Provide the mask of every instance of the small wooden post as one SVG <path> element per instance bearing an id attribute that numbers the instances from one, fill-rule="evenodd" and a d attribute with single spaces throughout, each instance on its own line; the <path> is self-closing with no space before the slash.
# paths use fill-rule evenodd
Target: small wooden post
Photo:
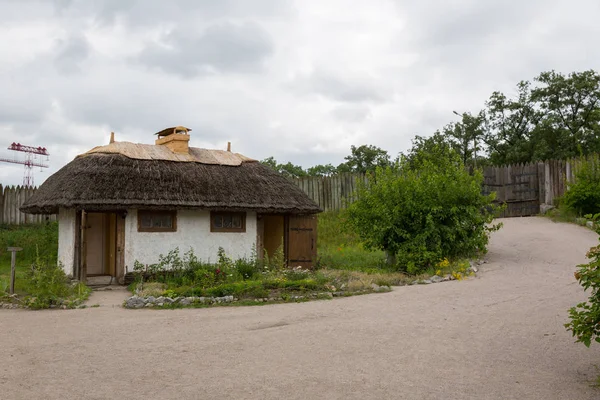
<path id="1" fill-rule="evenodd" d="M 15 247 L 10 247 L 6 249 L 11 252 L 11 265 L 10 286 L 10 295 L 14 294 L 15 280 L 16 257 L 16 252 L 23 250 L 21 249 L 23 248 Z"/>
<path id="2" fill-rule="evenodd" d="M 227 151 L 230 152 L 231 152 L 231 142 L 227 142 Z"/>

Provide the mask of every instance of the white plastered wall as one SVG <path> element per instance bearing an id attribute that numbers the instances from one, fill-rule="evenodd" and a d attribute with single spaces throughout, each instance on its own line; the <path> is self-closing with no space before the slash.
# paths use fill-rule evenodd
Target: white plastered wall
<path id="1" fill-rule="evenodd" d="M 177 211 L 177 232 L 138 232 L 137 210 L 128 210 L 125 225 L 125 260 L 126 272 L 132 272 L 135 260 L 145 265 L 157 263 L 160 254 L 166 255 L 170 251 L 178 247 L 180 256 L 192 248 L 199 260 L 206 262 L 217 262 L 218 247 L 223 247 L 228 257 L 234 259 L 246 257 L 250 257 L 257 238 L 257 223 L 256 212 L 246 212 L 246 232 L 242 233 L 222 232 L 210 232 L 210 211 L 181 210 Z"/>
<path id="2" fill-rule="evenodd" d="M 75 247 L 76 211 L 73 209 L 59 209 L 58 220 L 59 229 L 58 252 L 58 261 L 67 275 L 74 276 L 73 266 Z"/>

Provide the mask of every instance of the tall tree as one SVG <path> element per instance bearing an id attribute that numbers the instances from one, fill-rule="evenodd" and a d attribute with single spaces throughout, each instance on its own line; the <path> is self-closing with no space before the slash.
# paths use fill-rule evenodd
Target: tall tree
<path id="1" fill-rule="evenodd" d="M 307 172 L 306 170 L 308 176 L 330 176 L 336 173 L 337 172 L 337 168 L 332 165 L 331 163 L 324 165 L 316 165 L 307 169 Z"/>
<path id="2" fill-rule="evenodd" d="M 480 147 L 479 143 L 483 140 L 484 134 L 484 116 L 483 111 L 476 115 L 466 112 L 459 114 L 454 112 L 461 117 L 461 121 L 451 123 L 445 126 L 443 130 L 443 134 L 447 139 L 460 157 L 464 166 L 473 164 L 476 154 Z"/>
<path id="3" fill-rule="evenodd" d="M 542 116 L 537 110 L 531 96 L 531 84 L 527 81 L 522 81 L 517 84 L 517 94 L 515 98 L 510 98 L 498 91 L 494 92 L 486 103 L 486 113 L 488 128 L 484 139 L 489 151 L 490 161 L 495 165 L 528 162 L 534 160 L 535 146 L 534 134 Z"/>
<path id="4" fill-rule="evenodd" d="M 540 149 L 555 149 L 554 154 L 540 154 L 541 157 L 562 158 L 576 156 L 581 152 L 585 154 L 600 151 L 600 74 L 593 70 L 574 72 L 566 76 L 555 71 L 543 72 L 535 79 L 540 85 L 532 90 L 532 98 L 538 105 L 544 116 L 544 130 L 540 132 L 539 141 Z"/>
<path id="5" fill-rule="evenodd" d="M 391 162 L 390 157 L 386 151 L 378 147 L 371 145 L 362 145 L 358 147 L 351 145 L 351 154 L 345 157 L 346 162 L 337 167 L 339 172 L 354 172 L 365 173 L 374 171 L 378 166 L 383 167 L 389 166 Z"/>
<path id="6" fill-rule="evenodd" d="M 291 162 L 284 164 L 280 164 L 271 156 L 261 161 L 261 163 L 284 175 L 292 178 L 306 176 L 307 174 L 305 170 L 301 166 L 292 164 Z"/>
<path id="7" fill-rule="evenodd" d="M 455 160 L 459 159 L 448 137 L 437 131 L 431 136 L 427 137 L 417 135 L 412 141 L 412 147 L 404 156 L 408 168 L 417 169 L 427 162 L 435 163 L 436 164 L 445 162 L 448 160 Z"/>

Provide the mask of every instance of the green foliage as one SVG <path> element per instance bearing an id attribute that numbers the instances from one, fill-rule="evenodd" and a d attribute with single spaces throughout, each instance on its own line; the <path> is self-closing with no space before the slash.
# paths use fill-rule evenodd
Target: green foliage
<path id="1" fill-rule="evenodd" d="M 569 330 L 578 341 L 589 347 L 593 341 L 600 343 L 600 245 L 590 248 L 586 256 L 591 261 L 586 264 L 579 265 L 575 276 L 578 281 L 585 291 L 589 290 L 590 296 L 588 300 L 579 304 L 569 310 L 570 322 L 564 325 Z M 594 221 L 599 221 L 600 213 L 593 216 Z M 600 228 L 595 229 L 600 235 Z"/>
<path id="2" fill-rule="evenodd" d="M 494 92 L 486 104 L 486 111 L 488 128 L 485 136 L 488 147 L 490 160 L 496 165 L 501 164 L 519 163 L 552 159 L 563 159 L 575 157 L 581 153 L 585 155 L 600 152 L 600 74 L 592 70 L 565 75 L 553 71 L 543 72 L 534 79 L 535 87 L 528 81 L 521 81 L 517 86 L 517 95 L 512 99 L 499 92 Z"/>
<path id="3" fill-rule="evenodd" d="M 217 262 L 213 264 L 199 262 L 191 249 L 181 257 L 177 248 L 159 257 L 161 262 L 151 266 L 146 266 L 136 262 L 138 278 L 128 289 L 143 296 L 164 296 L 173 298 L 193 296 L 202 297 L 219 297 L 231 295 L 241 300 L 271 298 L 295 301 L 297 294 L 336 291 L 337 275 L 319 271 L 306 270 L 299 267 L 289 268 L 284 265 L 283 250 L 279 250 L 268 260 L 258 260 L 253 256 L 249 259 L 232 260 L 222 248 L 218 252 Z M 398 282 L 397 276 L 385 278 L 384 271 L 379 270 L 374 279 L 378 278 L 378 282 Z M 364 279 L 365 283 L 360 285 L 360 293 L 372 291 L 371 285 L 372 279 Z M 167 270 L 173 265 L 181 265 L 177 271 Z M 352 294 L 354 289 L 348 287 L 347 294 Z"/>
<path id="4" fill-rule="evenodd" d="M 331 164 L 328 164 L 324 165 L 316 165 L 307 169 L 307 172 L 306 170 L 308 176 L 330 176 L 336 174 L 338 171 L 336 167 L 335 167 Z"/>
<path id="5" fill-rule="evenodd" d="M 561 202 L 566 206 L 580 215 L 589 214 L 594 214 L 600 212 L 600 162 L 597 158 L 583 161 L 575 174 L 575 182 L 568 185 L 568 189 Z"/>
<path id="6" fill-rule="evenodd" d="M 419 168 L 426 163 L 440 163 L 444 164 L 451 163 L 456 161 L 456 153 L 453 149 L 452 144 L 447 136 L 438 131 L 429 137 L 415 136 L 412 142 L 412 147 L 408 152 L 404 158 L 404 167 L 414 170 Z"/>
<path id="7" fill-rule="evenodd" d="M 29 273 L 28 280 L 27 291 L 29 295 L 25 297 L 24 304 L 31 309 L 39 309 L 48 308 L 52 306 L 65 306 L 68 308 L 72 308 L 78 305 L 90 296 L 91 290 L 82 283 L 72 285 L 61 267 L 53 263 L 45 263 L 39 257 L 35 263 L 31 265 L 31 269 Z"/>
<path id="8" fill-rule="evenodd" d="M 23 300 L 24 305 L 33 309 L 47 308 L 53 306 L 64 306 L 68 308 L 74 307 L 86 299 L 92 291 L 83 284 L 72 285 L 61 267 L 57 265 L 58 241 L 58 225 L 55 221 L 43 224 L 0 226 L 0 296 L 9 290 L 10 258 L 11 254 L 5 251 L 7 247 L 20 247 L 24 249 L 16 254 L 16 291 Z"/>
<path id="9" fill-rule="evenodd" d="M 386 151 L 378 147 L 371 145 L 362 145 L 358 147 L 351 145 L 351 154 L 345 157 L 346 162 L 338 166 L 338 172 L 354 172 L 361 173 L 374 172 L 377 167 L 386 167 L 391 164 L 390 157 Z"/>
<path id="10" fill-rule="evenodd" d="M 360 238 L 352 229 L 348 229 L 347 217 L 345 213 L 337 212 L 326 212 L 319 215 L 318 222 L 318 226 L 319 238 L 317 242 L 319 258 L 319 267 L 326 268 L 349 270 L 366 270 L 379 269 L 384 267 L 385 259 L 385 255 L 382 250 L 370 249 L 366 249 L 362 243 Z"/>
<path id="11" fill-rule="evenodd" d="M 413 274 L 420 273 L 445 258 L 470 257 L 486 250 L 489 232 L 498 226 L 489 226 L 494 216 L 493 197 L 481 195 L 482 174 L 477 170 L 472 176 L 464 168 L 459 157 L 437 159 L 434 154 L 424 154 L 411 164 L 402 159 L 398 168 L 377 169 L 374 182 L 359 191 L 358 200 L 349 206 L 347 213 L 348 222 L 369 249 L 379 249 L 397 257 L 399 268 Z"/>
<path id="12" fill-rule="evenodd" d="M 37 255 L 44 263 L 56 263 L 58 251 L 58 222 L 48 222 L 50 223 L 26 225 L 0 225 L 0 273 L 2 275 L 4 266 L 10 266 L 11 253 L 6 251 L 6 247 L 20 247 L 24 249 L 18 253 L 17 260 L 20 265 L 28 265 L 36 261 Z"/>
<path id="13" fill-rule="evenodd" d="M 307 173 L 301 166 L 292 164 L 291 162 L 284 164 L 279 164 L 273 157 L 269 157 L 261 161 L 261 163 L 284 175 L 289 177 L 294 178 L 302 177 L 307 175 Z"/>
<path id="14" fill-rule="evenodd" d="M 536 159 L 535 154 L 535 144 L 534 135 L 542 114 L 536 111 L 536 106 L 531 97 L 531 84 L 527 81 L 522 81 L 517 84 L 517 93 L 516 98 L 509 98 L 501 92 L 494 92 L 486 103 L 486 109 L 488 128 L 485 138 L 485 142 L 489 146 L 490 160 L 493 164 L 498 165 L 529 162 Z"/>
<path id="15" fill-rule="evenodd" d="M 447 139 L 460 158 L 463 166 L 472 165 L 476 164 L 475 157 L 482 139 L 484 136 L 484 123 L 485 117 L 483 111 L 477 115 L 473 115 L 467 111 L 460 115 L 462 121 L 450 123 L 443 128 L 443 134 Z"/>

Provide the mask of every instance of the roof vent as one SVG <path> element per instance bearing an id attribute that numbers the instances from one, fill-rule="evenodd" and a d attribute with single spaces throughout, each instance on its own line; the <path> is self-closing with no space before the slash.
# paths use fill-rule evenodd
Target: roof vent
<path id="1" fill-rule="evenodd" d="M 192 130 L 183 126 L 175 126 L 177 127 L 166 128 L 161 131 L 156 133 L 158 137 L 155 142 L 156 145 L 163 145 L 169 148 L 172 152 L 180 154 L 189 154 L 189 145 L 188 143 L 190 138 L 189 133 Z"/>

